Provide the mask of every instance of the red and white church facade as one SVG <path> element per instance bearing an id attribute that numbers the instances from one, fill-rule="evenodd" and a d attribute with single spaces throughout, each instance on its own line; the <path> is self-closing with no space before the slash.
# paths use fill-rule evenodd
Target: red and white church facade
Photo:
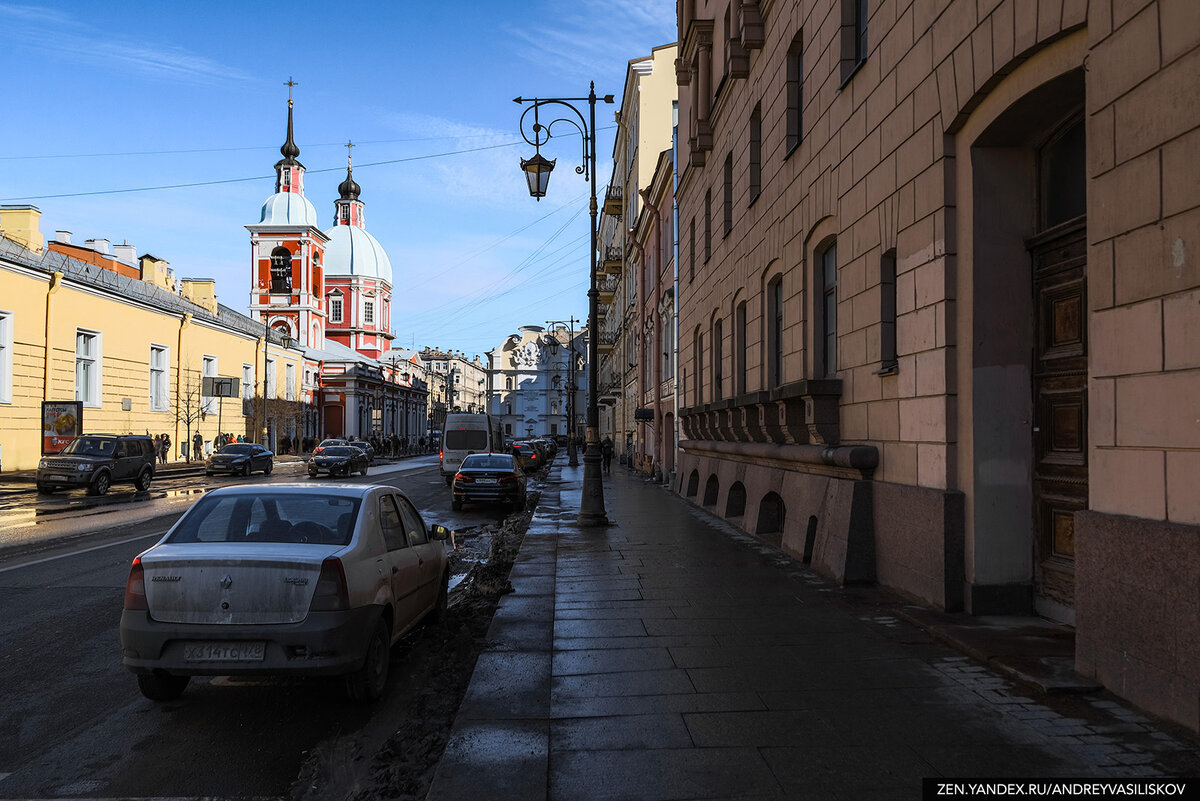
<path id="1" fill-rule="evenodd" d="M 246 226 L 251 238 L 251 313 L 278 336 L 288 337 L 306 354 L 301 400 L 306 409 L 301 431 L 274 431 L 268 423 L 268 440 L 284 435 L 317 438 L 351 436 L 368 439 L 373 435 L 417 438 L 425 434 L 428 396 L 422 369 L 409 355 L 391 350 L 391 318 L 392 266 L 382 246 L 366 229 L 361 190 L 348 163 L 346 179 L 339 185 L 333 227 L 321 230 L 316 209 L 304 195 L 304 174 L 293 132 L 293 104 L 289 98 L 286 141 L 280 149 L 282 157 L 276 164 L 275 193 L 264 202 L 259 223 Z"/>

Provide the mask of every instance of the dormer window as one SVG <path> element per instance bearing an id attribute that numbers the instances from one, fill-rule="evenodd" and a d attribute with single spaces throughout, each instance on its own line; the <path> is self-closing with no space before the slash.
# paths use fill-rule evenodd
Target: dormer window
<path id="1" fill-rule="evenodd" d="M 341 222 L 344 224 L 349 224 L 350 220 L 350 209 L 349 204 L 343 204 L 340 208 Z"/>

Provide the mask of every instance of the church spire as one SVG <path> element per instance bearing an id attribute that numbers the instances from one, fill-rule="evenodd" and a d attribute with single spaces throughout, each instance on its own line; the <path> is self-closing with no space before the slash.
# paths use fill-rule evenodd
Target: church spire
<path id="1" fill-rule="evenodd" d="M 297 159 L 301 151 L 294 141 L 293 124 L 293 109 L 292 88 L 298 84 L 289 75 L 289 80 L 285 84 L 289 89 L 287 129 L 286 140 L 279 150 L 284 157 L 276 163 L 277 178 L 276 193 L 290 193 L 303 194 L 302 177 L 304 167 Z"/>
<path id="2" fill-rule="evenodd" d="M 365 223 L 363 212 L 363 203 L 360 199 L 361 188 L 352 176 L 352 153 L 353 143 L 348 141 L 345 146 L 348 152 L 347 173 L 345 180 L 338 187 L 339 197 L 335 202 L 336 213 L 335 218 L 335 227 L 349 225 L 364 229 Z"/>

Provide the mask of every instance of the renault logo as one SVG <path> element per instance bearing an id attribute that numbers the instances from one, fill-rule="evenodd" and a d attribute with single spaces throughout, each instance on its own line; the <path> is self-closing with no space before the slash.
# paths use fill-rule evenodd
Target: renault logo
<path id="1" fill-rule="evenodd" d="M 229 589 L 232 584 L 232 580 L 231 576 L 227 574 L 220 581 L 220 585 L 222 589 Z"/>

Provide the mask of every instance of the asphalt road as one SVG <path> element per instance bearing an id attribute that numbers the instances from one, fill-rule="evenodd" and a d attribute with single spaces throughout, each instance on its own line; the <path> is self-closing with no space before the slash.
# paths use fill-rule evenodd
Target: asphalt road
<path id="1" fill-rule="evenodd" d="M 197 796 L 284 796 L 308 750 L 330 734 L 356 731 L 370 723 L 372 710 L 347 703 L 335 681 L 236 681 L 226 678 L 194 679 L 180 700 L 160 705 L 142 698 L 133 676 L 121 667 L 117 628 L 131 558 L 152 544 L 204 490 L 246 479 L 192 477 L 152 491 L 149 498 L 122 500 L 118 489 L 106 504 L 82 503 L 73 495 L 41 499 L 8 495 L 0 507 L 0 573 L 0 798 L 86 798 Z M 372 469 L 372 475 L 351 481 L 394 485 L 406 492 L 427 520 L 461 529 L 503 519 L 501 507 L 469 507 L 465 512 L 451 513 L 448 490 L 436 470 L 436 457 L 427 457 Z M 251 477 L 249 484 L 300 480 L 279 469 L 270 477 Z M 74 503 L 77 508 L 37 516 L 38 507 Z M 392 682 L 418 681 L 394 666 Z"/>

